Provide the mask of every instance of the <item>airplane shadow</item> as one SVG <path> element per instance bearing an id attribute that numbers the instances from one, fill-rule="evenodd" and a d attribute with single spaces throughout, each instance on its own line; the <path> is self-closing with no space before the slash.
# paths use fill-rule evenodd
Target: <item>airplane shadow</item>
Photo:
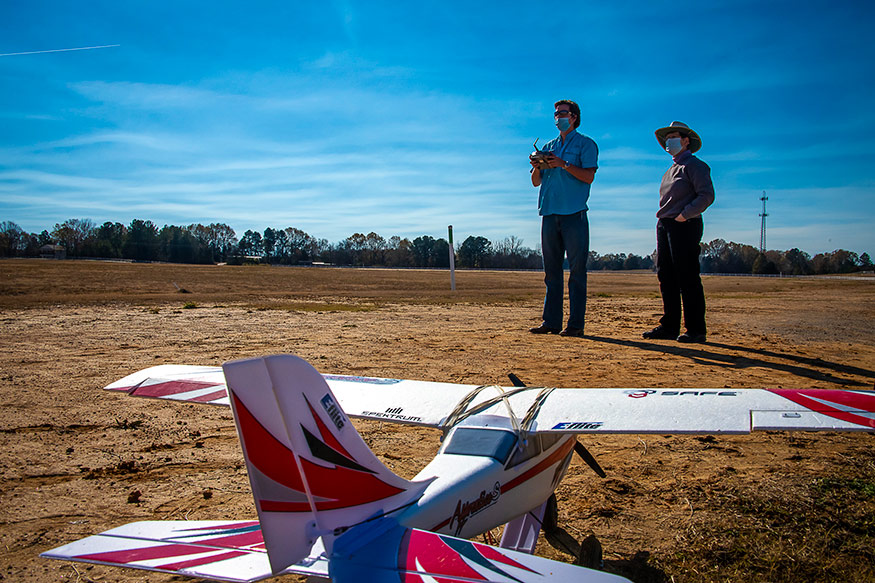
<path id="1" fill-rule="evenodd" d="M 699 363 L 741 369 L 753 367 L 768 368 L 810 379 L 828 382 L 846 386 L 869 388 L 869 383 L 838 375 L 855 375 L 875 380 L 875 371 L 828 361 L 818 358 L 812 358 L 749 347 L 712 342 L 694 345 L 668 345 L 651 342 L 587 335 L 586 338 L 593 341 L 686 357 Z M 712 350 L 712 348 L 744 352 L 751 356 L 728 354 Z M 781 360 L 786 362 L 774 362 L 765 358 Z"/>
<path id="2" fill-rule="evenodd" d="M 650 553 L 646 551 L 640 551 L 628 559 L 604 560 L 603 565 L 587 564 L 581 556 L 582 544 L 561 527 L 555 527 L 549 531 L 544 531 L 545 540 L 554 548 L 559 551 L 571 555 L 576 559 L 575 564 L 600 570 L 625 577 L 636 583 L 667 583 L 670 579 L 665 572 L 649 564 Z M 599 544 L 599 556 L 601 549 Z"/>
<path id="3" fill-rule="evenodd" d="M 636 583 L 667 583 L 674 580 L 667 575 L 664 571 L 649 564 L 650 551 L 637 551 L 630 559 L 604 561 L 609 571 L 625 577 Z"/>

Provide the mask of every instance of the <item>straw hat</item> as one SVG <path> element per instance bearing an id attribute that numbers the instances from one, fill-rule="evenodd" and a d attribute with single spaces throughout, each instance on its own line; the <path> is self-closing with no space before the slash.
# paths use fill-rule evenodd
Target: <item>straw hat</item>
<path id="1" fill-rule="evenodd" d="M 688 148 L 691 153 L 698 151 L 702 145 L 702 141 L 698 134 L 687 126 L 685 123 L 678 121 L 673 121 L 670 126 L 661 128 L 655 131 L 655 135 L 660 145 L 664 150 L 667 133 L 678 132 L 682 135 L 689 138 L 689 144 Z"/>

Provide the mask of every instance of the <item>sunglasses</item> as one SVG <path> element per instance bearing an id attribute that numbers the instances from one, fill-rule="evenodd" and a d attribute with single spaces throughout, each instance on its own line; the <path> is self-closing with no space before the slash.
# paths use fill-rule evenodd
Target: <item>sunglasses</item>
<path id="1" fill-rule="evenodd" d="M 571 115 L 571 112 L 568 110 L 559 110 L 554 113 L 554 117 L 567 117 Z"/>

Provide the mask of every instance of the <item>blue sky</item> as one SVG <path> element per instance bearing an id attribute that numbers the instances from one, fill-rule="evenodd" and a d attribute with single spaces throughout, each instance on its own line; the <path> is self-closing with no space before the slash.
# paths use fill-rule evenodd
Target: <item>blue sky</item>
<path id="1" fill-rule="evenodd" d="M 670 162 L 652 132 L 676 119 L 688 123 L 704 138 L 700 157 L 711 165 L 718 200 L 706 213 L 705 241 L 717 238 L 758 245 L 762 191 L 769 196 L 768 248 L 798 247 L 812 254 L 839 248 L 875 254 L 875 44 L 870 39 L 875 5 L 866 2 L 784 1 L 634 2 L 399 2 L 339 0 L 316 2 L 58 1 L 6 0 L 0 4 L 0 54 L 118 44 L 112 48 L 0 57 L 0 220 L 14 221 L 27 231 L 39 231 L 69 218 L 90 218 L 96 222 L 150 219 L 158 225 L 225 222 L 236 230 L 295 227 L 334 243 L 356 232 L 376 232 L 385 237 L 446 236 L 446 225 L 453 224 L 457 242 L 476 234 L 497 241 L 512 235 L 538 248 L 537 190 L 530 186 L 527 156 L 536 137 L 542 144 L 556 135 L 551 106 L 559 98 L 575 99 L 583 109 L 581 130 L 599 143 L 600 165 L 590 200 L 591 246 L 596 252 L 652 252 L 658 182 Z"/>

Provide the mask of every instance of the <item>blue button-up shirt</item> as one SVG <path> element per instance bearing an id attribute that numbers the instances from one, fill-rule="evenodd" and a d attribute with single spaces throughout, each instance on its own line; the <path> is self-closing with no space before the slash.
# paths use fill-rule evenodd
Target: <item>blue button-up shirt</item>
<path id="1" fill-rule="evenodd" d="M 567 215 L 586 210 L 591 185 L 574 177 L 571 173 L 561 168 L 541 169 L 541 182 L 539 194 L 539 215 L 544 216 L 553 214 Z M 598 168 L 598 147 L 591 138 L 573 130 L 567 134 L 564 143 L 560 135 L 544 145 L 543 151 L 550 152 L 572 165 L 581 168 Z"/>

